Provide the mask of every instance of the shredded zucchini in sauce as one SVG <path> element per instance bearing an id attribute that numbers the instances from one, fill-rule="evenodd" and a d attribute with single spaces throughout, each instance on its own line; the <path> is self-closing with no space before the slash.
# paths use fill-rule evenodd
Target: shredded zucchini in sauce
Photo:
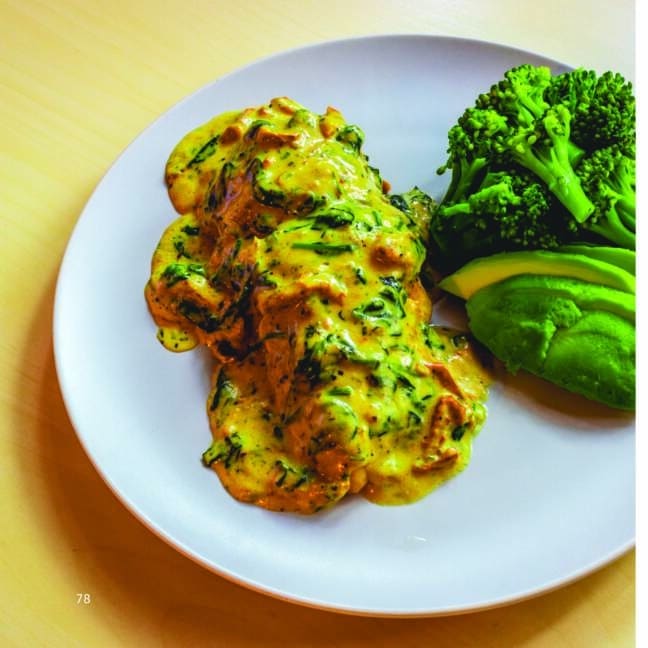
<path id="1" fill-rule="evenodd" d="M 424 258 L 431 199 L 418 190 L 390 198 L 388 187 L 362 151 L 364 134 L 331 107 L 320 117 L 285 97 L 272 100 L 267 106 L 222 114 L 185 136 L 170 155 L 165 172 L 169 196 L 180 216 L 167 228 L 155 252 L 145 295 L 163 346 L 175 352 L 206 344 L 215 358 L 213 387 L 206 403 L 213 440 L 202 461 L 215 470 L 228 492 L 236 499 L 273 510 L 314 513 L 355 492 L 383 505 L 413 502 L 467 466 L 473 438 L 484 420 L 487 377 L 465 338 L 430 325 L 431 303 L 419 279 Z"/>

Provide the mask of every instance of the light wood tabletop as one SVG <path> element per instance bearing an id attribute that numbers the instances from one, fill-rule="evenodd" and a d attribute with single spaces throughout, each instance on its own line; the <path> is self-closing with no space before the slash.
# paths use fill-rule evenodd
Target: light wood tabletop
<path id="1" fill-rule="evenodd" d="M 471 614 L 437 618 L 391 619 L 356 617 L 302 607 L 253 592 L 213 574 L 181 555 L 142 525 L 111 493 L 86 456 L 69 421 L 57 382 L 52 343 L 53 296 L 63 252 L 83 206 L 115 158 L 154 119 L 183 97 L 222 75 L 266 55 L 304 44 L 350 36 L 381 33 L 430 33 L 484 39 L 537 52 L 573 65 L 616 70 L 634 79 L 634 7 L 633 2 L 482 0 L 241 0 L 227 3 L 220 0 L 0 0 L 0 220 L 2 333 L 0 343 L 0 643 L 3 647 L 62 646 L 221 646 L 226 648 L 364 646 L 434 647 L 629 647 L 635 644 L 635 573 L 634 550 L 595 572 L 560 589 L 516 604 Z"/>

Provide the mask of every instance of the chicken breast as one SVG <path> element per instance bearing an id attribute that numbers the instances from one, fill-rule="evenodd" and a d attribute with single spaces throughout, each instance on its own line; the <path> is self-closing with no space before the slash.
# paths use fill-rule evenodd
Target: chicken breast
<path id="1" fill-rule="evenodd" d="M 166 178 L 170 199 L 179 216 L 164 234 L 153 256 L 151 276 L 145 291 L 149 308 L 160 329 L 157 337 L 169 349 L 181 352 L 199 344 L 208 346 L 215 360 L 213 387 L 207 409 L 214 441 L 202 459 L 216 471 L 227 491 L 236 499 L 274 510 L 313 513 L 338 501 L 348 493 L 359 493 L 378 503 L 404 503 L 418 499 L 467 465 L 472 440 L 484 419 L 487 375 L 464 337 L 430 326 L 431 302 L 420 281 L 431 201 L 418 189 L 402 196 L 388 196 L 388 187 L 362 151 L 363 133 L 333 108 L 318 116 L 284 96 L 264 106 L 223 114 L 183 137 L 167 161 Z"/>

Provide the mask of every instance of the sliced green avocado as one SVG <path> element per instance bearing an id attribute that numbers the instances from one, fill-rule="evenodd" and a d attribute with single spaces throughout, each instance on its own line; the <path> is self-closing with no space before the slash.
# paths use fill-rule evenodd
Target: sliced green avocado
<path id="1" fill-rule="evenodd" d="M 635 326 L 609 312 L 585 312 L 582 318 L 568 330 L 558 330 L 549 348 L 542 373 L 543 377 L 573 392 L 579 393 L 589 398 L 619 409 L 634 410 L 636 397 L 635 390 L 636 371 L 635 354 L 636 350 L 635 335 Z"/>
<path id="2" fill-rule="evenodd" d="M 574 303 L 580 310 L 605 311 L 612 313 L 634 324 L 636 316 L 636 296 L 631 293 L 573 278 L 538 275 L 517 275 L 492 286 L 498 286 L 491 294 L 497 293 L 500 298 L 504 296 L 513 296 L 515 302 L 522 303 L 522 295 L 531 300 L 542 299 L 545 295 L 550 295 L 554 298 L 564 299 Z M 527 310 L 527 305 L 522 305 L 523 310 Z"/>
<path id="3" fill-rule="evenodd" d="M 633 295 L 578 280 L 555 277 L 524 277 L 510 278 L 483 288 L 473 294 L 466 304 L 471 332 L 483 344 L 513 372 L 522 368 L 567 389 L 616 408 L 631 410 L 635 408 L 635 327 L 629 314 L 633 307 Z"/>
<path id="4" fill-rule="evenodd" d="M 584 244 L 573 244 L 562 246 L 557 250 L 561 252 L 580 254 L 609 263 L 629 272 L 634 276 L 636 273 L 636 254 L 634 250 L 617 247 L 592 245 Z"/>
<path id="5" fill-rule="evenodd" d="M 472 260 L 454 273 L 444 278 L 439 284 L 442 289 L 467 300 L 480 289 L 516 275 L 528 274 L 570 277 L 610 287 L 630 293 L 635 293 L 635 277 L 629 272 L 609 263 L 580 254 L 532 250 L 534 251 L 506 252 Z"/>

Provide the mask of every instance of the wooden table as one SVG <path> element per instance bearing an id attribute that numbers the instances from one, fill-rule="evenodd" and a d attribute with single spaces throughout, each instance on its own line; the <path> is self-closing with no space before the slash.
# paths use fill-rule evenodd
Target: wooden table
<path id="1" fill-rule="evenodd" d="M 224 73 L 270 53 L 306 43 L 354 35 L 387 32 L 418 32 L 480 38 L 529 49 L 572 64 L 619 71 L 634 78 L 633 3 L 584 0 L 531 2 L 516 0 L 429 0 L 243 0 L 227 3 L 217 0 L 0 0 L 0 201 L 2 254 L 0 364 L 0 646 L 183 646 L 262 647 L 395 646 L 477 646 L 622 647 L 634 645 L 634 551 L 593 574 L 562 589 L 516 605 L 474 614 L 443 618 L 399 620 L 360 618 L 308 609 L 262 596 L 215 576 L 174 551 L 137 521 L 108 490 L 85 456 L 66 415 L 54 367 L 51 330 L 54 285 L 65 245 L 84 203 L 115 157 L 147 124 L 182 97 Z"/>

